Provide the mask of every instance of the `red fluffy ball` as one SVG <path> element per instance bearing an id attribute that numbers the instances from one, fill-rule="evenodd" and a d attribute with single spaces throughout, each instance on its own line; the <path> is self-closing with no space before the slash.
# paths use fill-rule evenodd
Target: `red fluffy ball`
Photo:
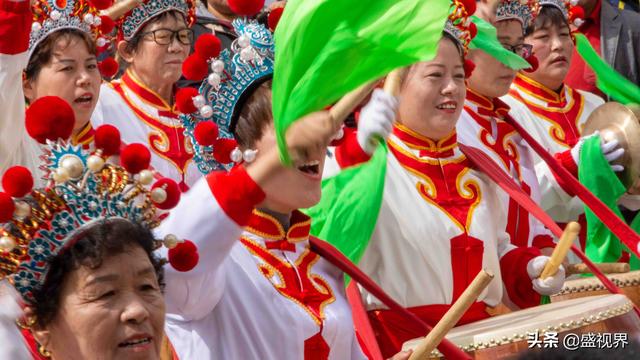
<path id="1" fill-rule="evenodd" d="M 134 143 L 126 146 L 121 152 L 120 157 L 120 161 L 123 167 L 129 172 L 133 174 L 136 174 L 143 170 L 147 169 L 150 164 L 151 156 L 150 152 L 147 147 L 142 144 L 138 143 Z"/>
<path id="2" fill-rule="evenodd" d="M 185 240 L 172 249 L 169 250 L 168 255 L 169 262 L 173 268 L 180 272 L 184 272 L 189 271 L 197 265 L 199 261 L 199 257 L 198 250 L 195 244 L 190 241 L 185 239 Z"/>
<path id="3" fill-rule="evenodd" d="M 467 12 L 468 15 L 470 16 L 475 13 L 477 5 L 476 4 L 476 0 L 462 0 L 462 3 Z"/>
<path id="4" fill-rule="evenodd" d="M 90 4 L 94 7 L 99 10 L 104 10 L 108 8 L 113 4 L 113 0 L 89 0 Z"/>
<path id="5" fill-rule="evenodd" d="M 580 6 L 573 6 L 569 11 L 569 18 L 570 22 L 572 22 L 576 19 L 583 19 L 585 18 L 585 14 L 584 9 Z"/>
<path id="6" fill-rule="evenodd" d="M 111 57 L 108 57 L 102 61 L 98 63 L 98 66 L 99 70 L 103 77 L 108 78 L 110 78 L 114 76 L 118 72 L 119 66 L 119 65 L 115 59 Z"/>
<path id="7" fill-rule="evenodd" d="M 202 59 L 207 60 L 219 56 L 221 49 L 221 42 L 219 38 L 212 34 L 207 33 L 200 36 L 196 42 L 194 46 L 196 54 Z"/>
<path id="8" fill-rule="evenodd" d="M 273 32 L 274 32 L 281 17 L 284 10 L 284 8 L 283 7 L 279 7 L 270 11 L 269 16 L 268 14 L 267 22 L 269 29 Z"/>
<path id="9" fill-rule="evenodd" d="M 100 26 L 100 31 L 104 34 L 108 34 L 112 32 L 115 27 L 115 23 L 109 16 L 103 15 L 104 16 L 100 16 L 101 21 Z"/>
<path id="10" fill-rule="evenodd" d="M 528 69 L 524 69 L 525 72 L 533 72 L 537 70 L 539 66 L 539 62 L 536 56 L 532 54 L 526 59 L 531 66 L 532 67 Z"/>
<path id="11" fill-rule="evenodd" d="M 118 153 L 120 148 L 121 140 L 120 134 L 119 130 L 115 127 L 111 125 L 102 125 L 96 129 L 94 136 L 94 141 L 95 147 L 102 150 L 102 154 L 107 157 Z"/>
<path id="12" fill-rule="evenodd" d="M 469 27 L 470 38 L 473 39 L 477 34 L 477 28 L 476 24 L 472 22 Z"/>
<path id="13" fill-rule="evenodd" d="M 157 207 L 164 210 L 168 210 L 173 208 L 180 202 L 181 192 L 177 183 L 173 180 L 169 178 L 162 178 L 152 185 L 152 189 L 159 187 L 163 188 L 167 195 L 166 199 L 161 203 L 154 203 Z"/>
<path id="14" fill-rule="evenodd" d="M 8 222 L 13 218 L 13 214 L 15 210 L 15 205 L 11 196 L 4 192 L 0 192 L 0 223 Z"/>
<path id="15" fill-rule="evenodd" d="M 201 57 L 195 53 L 187 57 L 182 66 L 182 71 L 184 76 L 188 79 L 194 81 L 202 81 L 208 74 L 209 69 L 206 61 Z"/>
<path id="16" fill-rule="evenodd" d="M 34 181 L 32 174 L 26 167 L 20 166 L 13 166 L 6 171 L 2 178 L 2 186 L 5 192 L 12 197 L 21 198 L 28 194 L 33 189 Z"/>
<path id="17" fill-rule="evenodd" d="M 176 94 L 176 106 L 179 111 L 184 114 L 190 114 L 195 112 L 198 110 L 194 104 L 193 98 L 199 94 L 196 88 L 187 87 L 178 90 Z"/>
<path id="18" fill-rule="evenodd" d="M 217 139 L 219 134 L 219 130 L 217 124 L 211 121 L 205 121 L 197 124 L 194 131 L 194 135 L 196 140 L 200 145 L 205 146 L 210 146 L 214 144 Z"/>
<path id="19" fill-rule="evenodd" d="M 228 4 L 230 9 L 235 13 L 241 16 L 253 16 L 257 14 L 263 8 L 264 4 L 264 0 L 228 0 Z"/>
<path id="20" fill-rule="evenodd" d="M 471 60 L 466 59 L 464 62 L 464 67 L 465 77 L 467 78 L 471 77 L 472 74 L 476 66 L 475 65 Z"/>
<path id="21" fill-rule="evenodd" d="M 237 147 L 237 140 L 224 138 L 220 138 L 215 141 L 213 155 L 216 160 L 217 161 L 223 164 L 227 164 L 232 162 L 230 157 L 231 151 Z"/>
<path id="22" fill-rule="evenodd" d="M 25 126 L 29 135 L 34 139 L 40 143 L 45 144 L 47 140 L 56 141 L 60 139 L 66 140 L 71 136 L 75 122 L 75 115 L 73 110 L 69 104 L 64 100 L 56 96 L 44 96 L 34 101 L 28 108 L 25 113 Z"/>

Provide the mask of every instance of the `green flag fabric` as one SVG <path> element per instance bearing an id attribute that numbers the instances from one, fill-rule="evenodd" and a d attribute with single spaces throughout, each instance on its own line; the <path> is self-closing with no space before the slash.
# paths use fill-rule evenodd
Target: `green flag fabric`
<path id="1" fill-rule="evenodd" d="M 625 193 L 626 189 L 611 169 L 609 164 L 603 155 L 600 148 L 600 136 L 594 136 L 585 140 L 580 152 L 579 180 L 597 197 L 613 211 L 618 217 L 623 218 L 617 206 L 618 199 Z M 594 263 L 617 262 L 623 250 L 627 250 L 625 246 L 598 218 L 589 208 L 585 206 L 585 212 L 587 224 L 586 254 Z M 637 233 L 640 228 L 640 221 L 637 217 L 631 226 Z M 631 267 L 638 270 L 638 260 L 632 255 Z"/>
<path id="2" fill-rule="evenodd" d="M 586 37 L 582 34 L 575 34 L 576 46 L 577 51 L 585 62 L 594 72 L 597 79 L 596 84 L 599 89 L 608 96 L 625 105 L 634 103 L 640 105 L 640 88 L 636 85 L 617 72 L 600 57 L 596 51 L 591 45 Z"/>
<path id="3" fill-rule="evenodd" d="M 365 83 L 384 76 L 392 70 L 434 57 L 451 4 L 449 0 L 379 0 L 373 1 L 351 0 L 289 0 L 275 32 L 275 47 L 276 51 L 272 92 L 273 116 L 282 163 L 290 164 L 290 157 L 286 150 L 284 135 L 290 124 L 308 113 L 322 109 L 334 102 L 350 91 Z"/>
<path id="4" fill-rule="evenodd" d="M 508 67 L 515 70 L 527 69 L 531 67 L 531 66 L 525 59 L 514 53 L 504 48 L 498 40 L 496 28 L 489 23 L 476 16 L 471 16 L 472 22 L 476 24 L 477 33 L 470 43 L 470 49 L 478 49 L 482 50 L 496 59 Z"/>
<path id="5" fill-rule="evenodd" d="M 357 264 L 364 252 L 375 227 L 382 202 L 387 159 L 387 152 L 386 145 L 381 143 L 371 159 L 367 162 L 350 168 L 345 169 L 333 177 L 323 180 L 321 201 L 315 206 L 304 211 L 312 218 L 311 234 L 315 236 L 328 241 L 352 261 Z"/>

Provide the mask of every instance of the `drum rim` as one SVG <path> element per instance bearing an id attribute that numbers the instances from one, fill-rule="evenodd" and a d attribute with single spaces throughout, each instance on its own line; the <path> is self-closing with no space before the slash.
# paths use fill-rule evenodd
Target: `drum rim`
<path id="1" fill-rule="evenodd" d="M 553 332 L 562 333 L 585 326 L 629 313 L 633 308 L 633 303 L 627 297 L 624 304 L 617 305 L 600 312 L 596 315 L 586 315 L 577 320 L 574 320 L 556 325 L 551 325 L 543 328 L 533 329 L 524 333 L 515 333 L 511 336 L 503 336 L 500 338 L 491 338 L 486 341 L 474 342 L 463 345 L 456 345 L 463 351 L 468 352 L 496 347 L 526 340 L 528 338 L 528 334 L 536 332 L 540 335 L 546 332 Z M 434 357 L 444 357 L 437 349 L 434 349 L 429 356 Z"/>
<path id="2" fill-rule="evenodd" d="M 553 297 L 570 294 L 595 291 L 606 290 L 606 287 L 602 284 L 598 278 L 594 276 L 595 277 L 587 277 L 570 280 L 566 282 L 560 292 L 551 296 Z M 640 270 L 631 272 L 618 274 L 610 274 L 606 275 L 608 279 L 612 281 L 617 287 L 628 287 L 640 285 L 640 276 L 636 278 L 628 278 L 632 275 L 640 275 Z M 578 284 L 573 284 L 570 282 L 581 282 Z"/>

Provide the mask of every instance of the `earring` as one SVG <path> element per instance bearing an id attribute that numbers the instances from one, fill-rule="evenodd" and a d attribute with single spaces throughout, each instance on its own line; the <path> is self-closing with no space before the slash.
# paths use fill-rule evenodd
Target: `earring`
<path id="1" fill-rule="evenodd" d="M 38 348 L 38 350 L 39 354 L 46 358 L 50 358 L 51 357 L 51 353 L 43 346 L 41 344 Z"/>
<path id="2" fill-rule="evenodd" d="M 36 316 L 32 316 L 26 317 L 22 317 L 15 320 L 15 321 L 18 326 L 23 329 L 29 329 L 35 324 L 37 320 Z M 22 321 L 24 320 L 22 319 L 26 319 L 26 323 Z"/>

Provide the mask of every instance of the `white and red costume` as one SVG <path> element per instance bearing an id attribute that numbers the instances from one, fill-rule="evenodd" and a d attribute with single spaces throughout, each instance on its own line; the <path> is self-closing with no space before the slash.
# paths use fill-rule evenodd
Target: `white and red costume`
<path id="1" fill-rule="evenodd" d="M 180 359 L 360 359 L 364 358 L 355 335 L 351 312 L 344 290 L 343 273 L 310 249 L 309 238 L 310 219 L 301 213 L 294 211 L 288 231 L 274 218 L 254 208 L 266 196 L 240 165 L 229 173 L 211 173 L 195 184 L 159 228 L 160 235 L 171 233 L 194 242 L 198 248 L 200 261 L 192 271 L 182 272 L 167 268 L 165 273 L 167 314 L 166 331 Z"/>

